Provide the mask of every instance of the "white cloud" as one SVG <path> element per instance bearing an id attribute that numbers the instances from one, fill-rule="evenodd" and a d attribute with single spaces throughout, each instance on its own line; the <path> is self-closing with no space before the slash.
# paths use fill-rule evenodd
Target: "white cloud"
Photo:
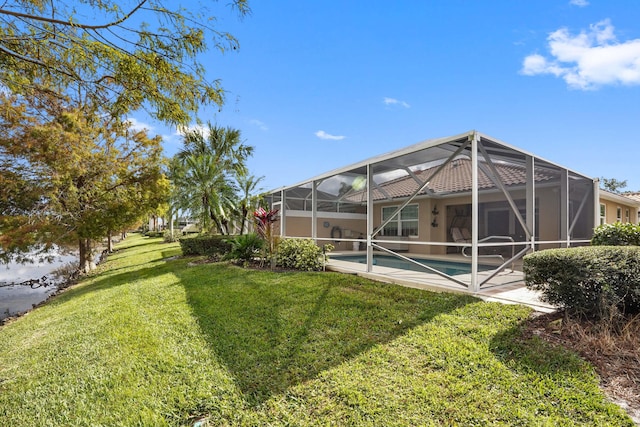
<path id="1" fill-rule="evenodd" d="M 322 130 L 320 130 L 314 133 L 319 138 L 325 140 L 341 140 L 345 139 L 345 136 L 338 136 L 329 134 Z"/>
<path id="2" fill-rule="evenodd" d="M 572 5 L 580 7 L 585 7 L 589 5 L 589 2 L 586 0 L 571 0 L 568 2 Z"/>
<path id="3" fill-rule="evenodd" d="M 601 86 L 618 84 L 629 85 L 635 85 L 640 84 L 640 39 L 634 39 L 619 43 L 615 37 L 613 24 L 607 19 L 589 27 L 589 31 L 583 31 L 576 35 L 572 35 L 567 28 L 562 28 L 550 34 L 547 38 L 551 59 L 538 54 L 529 55 L 524 59 L 521 74 L 528 75 L 550 74 L 563 78 L 569 87 L 582 90 L 595 89 Z"/>
<path id="4" fill-rule="evenodd" d="M 265 123 L 259 120 L 253 119 L 249 121 L 250 124 L 255 126 L 259 128 L 260 130 L 267 131 L 268 129 L 268 128 Z"/>
<path id="5" fill-rule="evenodd" d="M 141 131 L 145 130 L 150 133 L 152 131 L 153 131 L 154 127 L 148 124 L 137 120 L 138 119 L 132 118 L 128 118 L 127 120 L 130 124 L 130 129 L 134 130 L 135 131 Z"/>
<path id="6" fill-rule="evenodd" d="M 208 126 L 202 125 L 194 125 L 190 126 L 179 127 L 176 132 L 181 136 L 183 136 L 190 132 L 197 131 L 197 132 L 202 134 L 205 138 L 208 138 L 209 134 L 209 130 Z"/>
<path id="7" fill-rule="evenodd" d="M 384 96 L 383 101 L 385 105 L 399 105 L 406 108 L 410 108 L 410 106 L 407 102 L 398 100 L 393 98 L 385 97 Z"/>

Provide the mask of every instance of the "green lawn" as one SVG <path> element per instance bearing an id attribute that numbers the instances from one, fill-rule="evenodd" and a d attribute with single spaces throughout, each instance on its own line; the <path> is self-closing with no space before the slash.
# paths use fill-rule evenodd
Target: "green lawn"
<path id="1" fill-rule="evenodd" d="M 95 275 L 26 316 L 0 328 L 0 426 L 148 426 L 181 425 L 303 426 L 534 425 L 633 425 L 628 417 L 601 394 L 593 369 L 576 356 L 538 340 L 518 341 L 520 325 L 531 312 L 527 308 L 482 302 L 468 296 L 434 293 L 373 282 L 353 276 L 329 273 L 280 273 L 246 270 L 221 264 L 187 265 L 192 259 L 171 258 L 180 253 L 179 246 L 135 235 L 127 239 Z"/>

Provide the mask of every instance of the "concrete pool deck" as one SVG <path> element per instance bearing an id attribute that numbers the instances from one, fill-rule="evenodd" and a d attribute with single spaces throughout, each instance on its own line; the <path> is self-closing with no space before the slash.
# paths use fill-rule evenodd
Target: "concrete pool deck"
<path id="1" fill-rule="evenodd" d="M 366 272 L 366 264 L 339 260 L 331 257 L 340 256 L 358 255 L 357 252 L 332 253 L 327 264 L 327 270 L 351 274 L 355 274 L 378 281 L 425 290 L 463 293 L 470 294 L 487 301 L 494 301 L 509 304 L 522 304 L 541 312 L 552 312 L 556 308 L 540 300 L 540 293 L 525 288 L 524 275 L 521 270 L 521 263 L 515 263 L 512 270 L 507 268 L 492 278 L 489 284 L 485 284 L 477 293 L 470 292 L 466 287 L 433 273 L 386 267 L 374 265 L 371 272 Z M 469 263 L 468 259 L 455 254 L 445 256 L 429 257 L 429 259 L 444 261 Z M 463 274 L 454 276 L 465 282 L 470 282 L 471 274 Z M 492 272 L 478 272 L 480 282 Z M 412 255 L 404 254 L 403 255 L 413 257 Z"/>

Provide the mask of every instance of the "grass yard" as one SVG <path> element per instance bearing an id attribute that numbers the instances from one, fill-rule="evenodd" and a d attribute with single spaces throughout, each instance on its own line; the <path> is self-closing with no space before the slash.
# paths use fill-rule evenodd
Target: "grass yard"
<path id="1" fill-rule="evenodd" d="M 181 253 L 178 245 L 134 235 L 122 243 L 97 274 L 25 316 L 0 328 L 0 426 L 162 426 L 166 425 L 257 426 L 312 426 L 565 425 L 633 426 L 631 419 L 602 395 L 593 368 L 573 354 L 535 338 L 520 340 L 521 325 L 531 312 L 528 308 L 483 302 L 468 296 L 429 292 L 378 283 L 353 276 L 330 273 L 277 273 L 248 270 L 222 264 L 190 264 L 194 259 L 173 258 Z"/>

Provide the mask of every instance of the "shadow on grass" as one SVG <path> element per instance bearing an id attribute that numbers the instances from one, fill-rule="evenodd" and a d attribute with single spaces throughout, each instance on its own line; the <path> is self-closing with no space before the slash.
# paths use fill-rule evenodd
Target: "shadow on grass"
<path id="1" fill-rule="evenodd" d="M 523 333 L 527 325 L 528 319 L 495 335 L 490 343 L 490 348 L 497 358 L 514 373 L 516 378 L 525 383 L 536 403 L 535 414 L 540 417 L 540 423 L 546 425 L 555 417 L 561 417 L 575 425 L 606 425 L 633 426 L 632 422 L 620 407 L 610 401 L 602 392 L 598 386 L 598 378 L 592 366 L 575 353 L 558 345 L 552 345 L 537 336 Z M 558 418 L 552 424 L 563 424 L 557 422 Z M 548 417 L 546 422 L 544 417 Z"/>
<path id="2" fill-rule="evenodd" d="M 524 320 L 516 325 L 495 335 L 490 344 L 490 349 L 496 356 L 500 360 L 512 369 L 522 373 L 533 372 L 542 375 L 556 376 L 560 374 L 584 372 L 585 362 L 575 354 L 560 346 L 554 346 L 535 336 L 526 337 L 523 333 L 528 320 Z"/>
<path id="3" fill-rule="evenodd" d="M 219 264 L 209 264 L 175 271 L 186 291 L 188 302 L 211 348 L 221 359 L 235 378 L 249 405 L 259 405 L 271 396 L 282 392 L 354 357 L 366 350 L 393 340 L 411 328 L 428 321 L 439 314 L 449 312 L 476 300 L 468 296 L 429 292 L 372 282 L 354 276 L 335 273 L 278 273 L 250 270 Z"/>

